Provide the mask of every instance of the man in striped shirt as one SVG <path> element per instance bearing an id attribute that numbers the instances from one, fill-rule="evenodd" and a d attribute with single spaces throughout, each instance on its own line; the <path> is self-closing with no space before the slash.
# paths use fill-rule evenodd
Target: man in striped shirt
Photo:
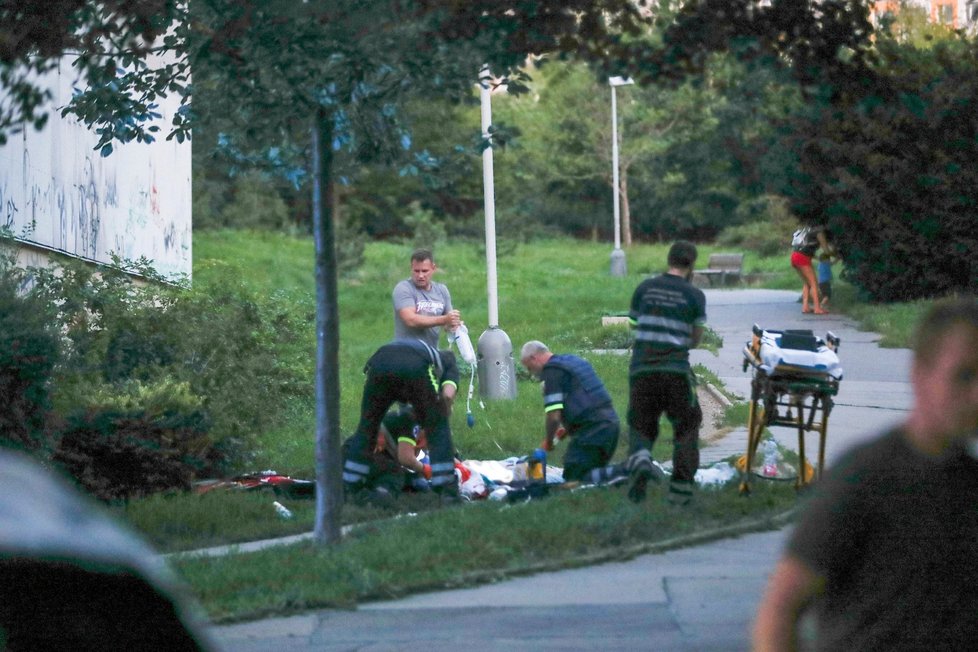
<path id="1" fill-rule="evenodd" d="M 672 424 L 674 433 L 673 472 L 668 494 L 671 502 L 685 504 L 692 498 L 694 476 L 699 464 L 698 438 L 702 415 L 696 393 L 696 382 L 689 363 L 689 350 L 700 343 L 706 318 L 704 293 L 690 283 L 697 256 L 697 249 L 691 242 L 677 241 L 670 249 L 667 260 L 668 270 L 665 274 L 644 280 L 634 291 L 628 318 L 635 337 L 629 374 L 630 392 L 627 419 L 630 431 L 629 498 L 636 503 L 644 500 L 649 480 L 660 481 L 661 473 L 653 464 L 650 452 L 658 436 L 660 416 L 665 413 Z"/>

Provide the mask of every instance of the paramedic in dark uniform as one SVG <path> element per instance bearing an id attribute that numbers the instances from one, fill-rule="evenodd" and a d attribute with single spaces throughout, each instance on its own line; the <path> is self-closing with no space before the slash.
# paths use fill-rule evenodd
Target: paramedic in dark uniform
<path id="1" fill-rule="evenodd" d="M 417 422 L 413 408 L 408 405 L 398 405 L 391 409 L 383 419 L 375 445 L 370 447 L 365 435 L 358 433 L 347 439 L 343 445 L 343 478 L 345 494 L 351 496 L 362 490 L 381 491 L 388 493 L 398 493 L 408 488 L 423 492 L 430 488 L 431 467 L 418 459 L 419 452 L 427 447 L 427 439 L 424 431 Z"/>
<path id="2" fill-rule="evenodd" d="M 541 447 L 552 451 L 555 439 L 561 438 L 566 434 L 570 439 L 565 457 L 563 474 L 565 481 L 579 481 L 598 484 L 625 475 L 623 465 L 607 465 L 618 445 L 620 422 L 609 394 L 589 362 L 575 355 L 554 355 L 543 342 L 533 340 L 524 344 L 521 350 L 521 363 L 543 383 L 546 437 Z"/>
<path id="3" fill-rule="evenodd" d="M 705 294 L 690 283 L 698 251 L 693 243 L 678 240 L 670 249 L 667 260 L 668 272 L 645 280 L 635 289 L 630 306 L 629 321 L 634 333 L 634 342 L 629 374 L 630 391 L 628 413 L 630 456 L 626 463 L 630 475 L 628 496 L 634 503 L 644 500 L 648 481 L 661 478 L 661 472 L 652 463 L 651 450 L 659 434 L 659 420 L 664 411 L 672 424 L 674 433 L 673 474 L 669 489 L 669 501 L 683 505 L 691 500 L 695 473 L 699 464 L 698 438 L 702 412 L 697 399 L 695 378 L 689 363 L 689 350 L 700 343 L 706 319 Z"/>
<path id="4" fill-rule="evenodd" d="M 355 436 L 362 436 L 360 454 L 365 455 L 376 447 L 379 430 L 385 415 L 392 404 L 399 402 L 412 405 L 419 426 L 427 433 L 431 463 L 430 485 L 435 492 L 454 497 L 459 494 L 454 465 L 454 449 L 449 421 L 451 409 L 457 389 L 459 374 L 454 354 L 446 350 L 440 351 L 417 339 L 397 339 L 379 348 L 368 361 L 364 369 L 366 377 L 363 393 L 360 421 Z"/>

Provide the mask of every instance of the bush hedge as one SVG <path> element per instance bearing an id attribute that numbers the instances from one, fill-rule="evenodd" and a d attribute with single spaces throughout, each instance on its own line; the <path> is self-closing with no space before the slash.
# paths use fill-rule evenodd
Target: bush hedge
<path id="1" fill-rule="evenodd" d="M 96 496 L 105 499 L 123 498 L 165 489 L 184 488 L 199 474 L 222 474 L 245 467 L 254 456 L 256 436 L 274 423 L 290 396 L 309 393 L 309 372 L 281 356 L 297 338 L 292 316 L 272 298 L 259 297 L 232 278 L 220 278 L 211 287 L 194 289 L 162 283 L 144 262 L 118 261 L 116 268 L 98 268 L 68 260 L 56 268 L 23 270 L 6 263 L 0 273 L 0 443 L 34 450 L 37 455 L 56 461 Z M 151 283 L 137 282 L 129 272 L 136 272 Z"/>
<path id="2" fill-rule="evenodd" d="M 47 304 L 36 297 L 21 292 L 25 278 L 14 266 L 12 258 L 0 252 L 0 444 L 31 450 L 43 446 L 45 421 L 50 402 L 50 380 L 60 357 L 60 347 Z"/>
<path id="3" fill-rule="evenodd" d="M 58 437 L 52 459 L 93 496 L 106 501 L 132 498 L 167 490 L 190 490 L 192 481 L 199 472 L 206 470 L 215 456 L 215 451 L 207 435 L 206 419 L 203 413 L 156 415 L 143 412 L 100 411 L 95 409 L 71 417 Z"/>
<path id="4" fill-rule="evenodd" d="M 810 223 L 826 222 L 845 263 L 845 277 L 860 289 L 864 299 L 876 301 L 905 301 L 973 290 L 978 282 L 978 168 L 973 164 L 978 157 L 978 40 L 950 36 L 923 49 L 881 38 L 878 44 L 880 63 L 876 77 L 862 80 L 833 106 L 822 109 L 800 128 L 800 164 L 793 189 L 796 210 Z"/>

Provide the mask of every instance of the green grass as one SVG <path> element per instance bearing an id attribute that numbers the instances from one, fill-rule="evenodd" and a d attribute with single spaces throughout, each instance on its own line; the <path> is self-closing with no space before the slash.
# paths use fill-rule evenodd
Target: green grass
<path id="1" fill-rule="evenodd" d="M 788 510 L 796 501 L 794 489 L 787 483 L 755 482 L 749 500 L 738 495 L 735 487 L 702 491 L 693 505 L 683 508 L 668 506 L 657 493 L 638 506 L 626 501 L 623 490 L 601 488 L 558 493 L 542 500 L 519 504 L 486 502 L 375 522 L 358 528 L 337 547 L 319 548 L 310 543 L 279 547 L 245 555 L 216 558 L 181 558 L 174 565 L 215 621 L 239 620 L 325 607 L 350 607 L 361 601 L 396 597 L 413 592 L 451 586 L 467 586 L 531 572 L 631 556 L 643 550 L 642 545 L 711 531 L 726 526 L 753 521 L 758 529 L 769 526 L 765 521 Z"/>
<path id="2" fill-rule="evenodd" d="M 562 239 L 519 245 L 511 255 L 499 257 L 499 320 L 516 350 L 528 339 L 542 339 L 558 352 L 585 353 L 604 380 L 623 418 L 627 407 L 627 356 L 589 354 L 592 349 L 628 347 L 631 338 L 627 328 L 601 326 L 601 315 L 627 309 L 633 289 L 646 275 L 664 270 L 667 245 L 636 246 L 629 250 L 629 275 L 622 278 L 610 277 L 607 246 Z M 195 284 L 218 284 L 230 275 L 265 295 L 294 306 L 294 314 L 309 325 L 307 339 L 289 344 L 288 361 L 311 378 L 314 372 L 314 289 L 311 240 L 268 232 L 220 231 L 195 234 Z M 270 497 L 176 495 L 132 501 L 119 509 L 163 550 L 179 550 L 281 535 L 307 530 L 313 517 L 299 504 L 294 521 L 281 521 L 273 514 Z M 371 353 L 393 335 L 390 293 L 395 283 L 408 275 L 409 246 L 372 242 L 367 248 L 365 266 L 339 283 L 341 395 L 340 412 L 342 433 L 351 434 L 357 421 L 363 380 L 362 365 Z M 466 426 L 466 396 L 470 380 L 464 373 L 452 422 L 455 444 L 465 458 L 496 459 L 529 453 L 542 440 L 544 418 L 539 386 L 518 367 L 518 395 L 514 401 L 480 402 L 477 389 L 471 404 L 476 426 Z M 271 469 L 300 478 L 314 478 L 314 404 L 311 396 L 291 399 L 278 426 L 259 435 L 260 447 L 249 471 Z M 478 242 L 442 245 L 437 249 L 438 280 L 447 283 L 476 343 L 487 321 L 485 260 Z M 671 428 L 664 422 L 663 433 L 653 453 L 661 460 L 671 455 Z M 715 349 L 719 340 L 709 331 L 702 346 Z M 614 460 L 624 459 L 627 443 L 623 435 Z M 360 515 L 346 512 L 344 522 L 358 522 Z"/>
<path id="3" fill-rule="evenodd" d="M 564 239 L 521 245 L 498 261 L 498 310 L 500 325 L 512 341 L 516 358 L 522 342 L 539 338 L 557 352 L 578 353 L 592 349 L 628 346 L 628 330 L 601 327 L 600 315 L 627 308 L 633 289 L 646 274 L 664 269 L 667 246 L 635 246 L 629 252 L 630 275 L 620 278 L 609 276 L 608 247 Z M 311 242 L 282 235 L 224 231 L 195 235 L 195 282 L 215 282 L 210 275 L 234 274 L 259 291 L 295 299 L 298 311 L 304 311 L 310 323 L 308 342 L 295 348 L 311 378 L 314 371 L 314 295 Z M 356 426 L 362 389 L 362 367 L 367 358 L 393 335 L 390 293 L 395 283 L 408 276 L 409 246 L 374 242 L 366 248 L 366 263 L 358 273 L 340 282 L 338 299 L 340 308 L 341 430 L 349 435 Z M 452 423 L 456 446 L 466 457 L 481 458 L 523 454 L 537 445 L 543 434 L 543 413 L 537 384 L 521 373 L 516 401 L 479 404 L 477 391 L 471 407 L 477 423 L 471 430 L 465 424 L 465 399 L 469 383 L 468 374 L 463 377 Z M 482 250 L 476 242 L 440 245 L 436 253 L 439 269 L 435 279 L 447 284 L 475 343 L 487 326 L 486 271 Z M 313 472 L 314 415 L 311 397 L 288 405 L 288 418 L 279 427 L 261 435 L 261 447 L 255 465 L 306 478 Z M 624 414 L 627 386 L 625 356 L 589 356 L 614 396 L 620 413 Z"/>
<path id="4" fill-rule="evenodd" d="M 853 286 L 843 281 L 833 281 L 832 310 L 843 312 L 859 322 L 861 330 L 881 333 L 880 346 L 886 347 L 909 348 L 915 325 L 934 300 L 922 300 L 889 304 L 871 304 L 860 301 Z"/>
<path id="5" fill-rule="evenodd" d="M 737 495 L 735 487 L 701 492 L 693 507 L 678 512 L 656 496 L 640 506 L 631 505 L 620 490 L 602 489 L 567 493 L 525 505 L 484 503 L 434 511 L 423 497 L 403 496 L 394 507 L 343 506 L 343 524 L 368 523 L 338 546 L 327 550 L 301 545 L 218 559 L 185 559 L 175 565 L 214 619 L 232 620 L 323 606 L 348 606 L 358 601 L 469 581 L 482 581 L 532 568 L 570 566 L 598 554 L 626 554 L 641 544 L 782 513 L 797 499 L 789 483 L 757 483 L 749 500 Z M 526 339 L 541 339 L 557 352 L 584 353 L 603 378 L 623 419 L 627 404 L 627 356 L 593 354 L 592 349 L 628 346 L 627 329 L 601 327 L 601 316 L 627 310 L 632 291 L 644 276 L 664 270 L 667 245 L 638 245 L 628 250 L 628 276 L 609 276 L 609 245 L 561 239 L 522 244 L 498 260 L 500 326 L 508 333 L 516 353 Z M 294 316 L 308 324 L 307 336 L 289 344 L 288 363 L 312 377 L 314 370 L 314 298 L 312 241 L 279 234 L 222 231 L 195 234 L 195 284 L 217 284 L 230 276 L 293 306 Z M 206 495 L 169 495 L 133 501 L 116 509 L 163 550 L 182 550 L 310 531 L 313 521 L 313 501 L 285 501 L 296 517 L 282 521 L 272 510 L 273 495 L 225 492 Z M 408 276 L 409 245 L 370 243 L 366 250 L 366 264 L 339 282 L 341 391 L 340 420 L 344 435 L 351 434 L 358 417 L 365 359 L 393 335 L 390 292 L 396 282 Z M 544 412 L 538 384 L 518 370 L 518 396 L 514 401 L 472 402 L 475 427 L 465 426 L 468 377 L 463 377 L 452 423 L 456 447 L 469 459 L 497 459 L 528 453 L 543 437 Z M 260 447 L 250 471 L 269 468 L 301 478 L 314 478 L 314 409 L 312 396 L 292 399 L 277 427 L 259 434 Z M 479 243 L 459 242 L 437 247 L 438 280 L 447 284 L 475 343 L 487 324 L 485 260 Z M 799 283 L 784 257 L 760 259 L 748 253 L 744 270 L 765 273 L 765 286 L 795 288 Z M 660 460 L 671 456 L 671 430 L 666 422 L 653 455 Z M 737 406 L 727 411 L 726 426 L 744 422 L 747 410 Z M 624 434 L 615 457 L 622 460 L 627 444 Z M 400 512 L 418 513 L 417 517 L 388 518 Z M 553 462 L 559 464 L 563 453 L 557 449 Z M 704 261 L 713 247 L 701 248 Z M 847 291 L 840 285 L 840 306 Z M 705 347 L 719 344 L 707 337 Z"/>

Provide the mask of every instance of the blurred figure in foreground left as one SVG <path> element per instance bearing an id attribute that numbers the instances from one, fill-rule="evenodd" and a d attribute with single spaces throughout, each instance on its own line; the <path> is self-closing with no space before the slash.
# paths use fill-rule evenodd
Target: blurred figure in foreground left
<path id="1" fill-rule="evenodd" d="M 113 520 L 99 505 L 83 496 L 46 469 L 22 454 L 0 450 L 0 650 L 149 650 L 192 651 L 217 649 L 205 632 L 203 618 L 160 556 L 137 536 Z"/>

